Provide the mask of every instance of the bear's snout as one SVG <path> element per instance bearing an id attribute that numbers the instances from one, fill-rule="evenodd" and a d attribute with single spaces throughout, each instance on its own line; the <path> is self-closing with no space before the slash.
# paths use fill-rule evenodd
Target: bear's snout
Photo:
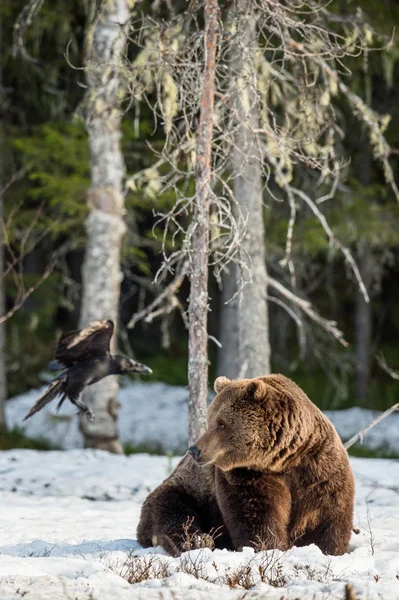
<path id="1" fill-rule="evenodd" d="M 195 460 L 198 461 L 201 455 L 201 452 L 198 447 L 194 445 L 195 446 L 191 446 L 188 451 Z"/>

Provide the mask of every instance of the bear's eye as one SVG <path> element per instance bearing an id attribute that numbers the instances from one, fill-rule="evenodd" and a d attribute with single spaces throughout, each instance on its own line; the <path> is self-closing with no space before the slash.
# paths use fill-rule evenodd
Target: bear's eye
<path id="1" fill-rule="evenodd" d="M 226 426 L 225 425 L 223 422 L 218 422 L 217 425 L 217 430 L 219 431 L 224 430 Z"/>

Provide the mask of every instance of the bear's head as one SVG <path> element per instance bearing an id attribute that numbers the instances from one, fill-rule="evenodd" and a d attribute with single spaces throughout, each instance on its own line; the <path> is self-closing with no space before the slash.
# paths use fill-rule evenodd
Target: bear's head
<path id="1" fill-rule="evenodd" d="M 189 451 L 200 465 L 214 465 L 224 471 L 242 467 L 257 470 L 272 470 L 277 472 L 282 469 L 284 464 L 295 452 L 311 432 L 313 418 L 311 402 L 300 388 L 292 381 L 281 375 L 241 380 L 230 380 L 225 377 L 217 377 L 214 388 L 217 394 L 208 408 L 207 421 L 207 430 Z"/>

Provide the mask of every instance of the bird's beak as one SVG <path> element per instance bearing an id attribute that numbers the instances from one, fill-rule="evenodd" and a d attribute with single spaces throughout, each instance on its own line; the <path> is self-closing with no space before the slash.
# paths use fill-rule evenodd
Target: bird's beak
<path id="1" fill-rule="evenodd" d="M 132 371 L 138 373 L 148 374 L 152 374 L 152 369 L 145 365 L 135 361 L 131 360 Z"/>

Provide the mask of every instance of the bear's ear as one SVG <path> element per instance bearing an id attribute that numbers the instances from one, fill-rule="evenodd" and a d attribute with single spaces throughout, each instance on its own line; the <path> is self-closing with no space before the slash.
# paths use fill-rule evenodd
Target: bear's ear
<path id="1" fill-rule="evenodd" d="M 267 392 L 267 387 L 263 381 L 259 379 L 253 379 L 247 386 L 246 390 L 246 394 L 248 398 L 252 398 L 256 400 L 260 400 L 266 396 Z"/>
<path id="2" fill-rule="evenodd" d="M 220 376 L 215 380 L 214 385 L 214 389 L 216 393 L 220 393 L 227 385 L 231 383 L 231 380 L 223 376 Z"/>

